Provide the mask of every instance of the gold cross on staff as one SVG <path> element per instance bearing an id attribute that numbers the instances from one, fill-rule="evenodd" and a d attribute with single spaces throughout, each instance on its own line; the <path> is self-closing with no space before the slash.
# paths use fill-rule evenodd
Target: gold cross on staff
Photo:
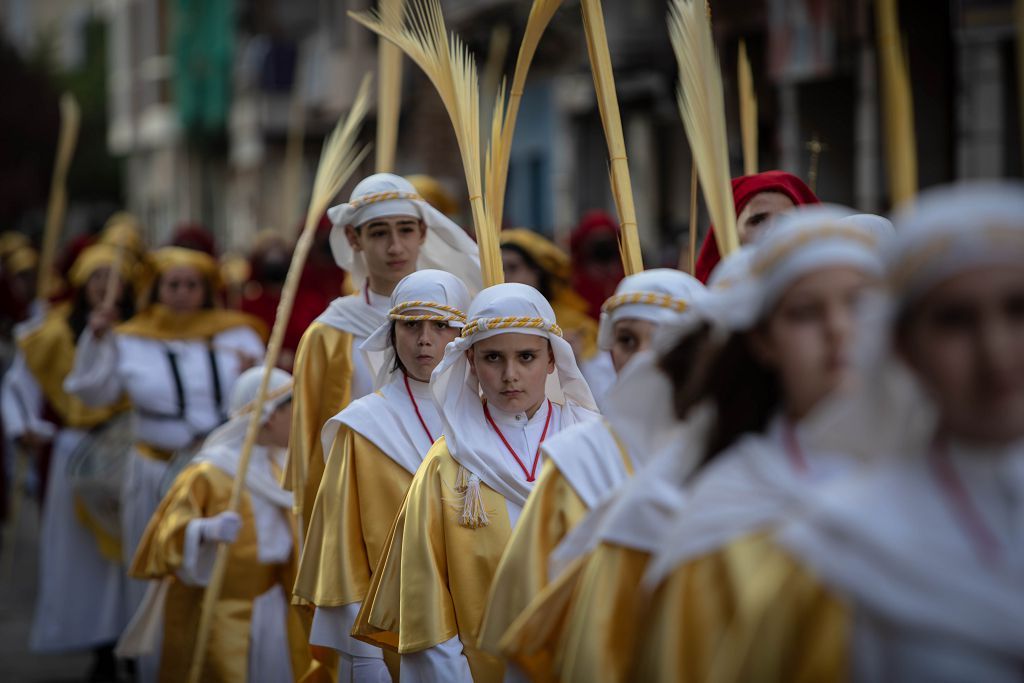
<path id="1" fill-rule="evenodd" d="M 816 186 L 818 174 L 820 155 L 829 149 L 828 146 L 821 141 L 816 131 L 812 137 L 812 139 L 805 144 L 805 148 L 810 152 L 810 161 L 808 175 L 808 183 L 812 192 L 816 192 Z"/>

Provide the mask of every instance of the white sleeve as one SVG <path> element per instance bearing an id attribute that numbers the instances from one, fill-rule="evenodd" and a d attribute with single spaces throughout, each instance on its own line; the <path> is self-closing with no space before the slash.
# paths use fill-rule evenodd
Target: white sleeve
<path id="1" fill-rule="evenodd" d="M 400 666 L 400 676 L 402 683 L 444 683 L 449 682 L 472 683 L 472 676 L 467 659 L 463 653 L 463 647 L 459 637 L 455 636 L 447 641 L 419 652 L 401 655 Z"/>
<path id="2" fill-rule="evenodd" d="M 80 336 L 76 347 L 75 362 L 71 372 L 64 380 L 64 390 L 75 395 L 86 404 L 93 407 L 100 407 L 112 404 L 118 400 L 123 392 L 123 388 L 119 373 L 119 352 L 115 334 L 109 331 L 101 338 L 96 338 L 88 327 Z"/>
<path id="3" fill-rule="evenodd" d="M 266 350 L 264 343 L 258 334 L 251 328 L 243 326 L 232 328 L 218 334 L 214 342 L 216 348 L 233 351 L 253 358 L 259 361 L 263 360 Z"/>
<path id="4" fill-rule="evenodd" d="M 15 356 L 13 363 L 5 374 L 0 389 L 0 410 L 2 410 L 3 426 L 6 437 L 13 440 L 21 437 L 30 432 L 35 434 L 52 438 L 57 428 L 51 423 L 42 419 L 44 401 L 41 388 L 29 370 L 22 355 L 19 351 Z"/>
<path id="5" fill-rule="evenodd" d="M 186 585 L 195 586 L 206 586 L 210 579 L 216 555 L 217 543 L 206 542 L 202 541 L 202 530 L 205 519 L 199 518 L 190 521 L 186 524 L 182 564 L 176 574 Z"/>

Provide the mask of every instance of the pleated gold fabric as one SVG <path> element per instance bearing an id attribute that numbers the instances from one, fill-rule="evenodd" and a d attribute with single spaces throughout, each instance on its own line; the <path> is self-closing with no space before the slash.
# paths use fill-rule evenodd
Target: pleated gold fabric
<path id="1" fill-rule="evenodd" d="M 185 528 L 190 520 L 214 515 L 227 509 L 232 485 L 231 477 L 208 461 L 185 467 L 151 519 L 141 540 L 129 572 L 134 578 L 145 579 L 171 578 L 165 609 L 160 681 L 170 683 L 185 680 L 191 662 L 200 615 L 204 588 L 185 585 L 174 576 L 183 563 Z M 237 541 L 231 545 L 224 584 L 217 606 L 201 680 L 215 683 L 246 681 L 253 600 L 280 582 L 287 592 L 294 579 L 294 561 L 278 565 L 268 565 L 259 563 L 257 531 L 247 493 L 243 497 L 240 511 L 242 525 Z M 288 632 L 293 672 L 305 672 L 309 665 L 309 649 L 297 615 L 289 610 Z"/>
<path id="2" fill-rule="evenodd" d="M 301 526 L 300 530 L 304 538 L 309 528 L 310 515 L 324 470 L 324 456 L 320 436 L 324 424 L 349 403 L 351 394 L 352 360 L 352 335 L 321 322 L 314 322 L 305 331 L 298 346 L 294 366 L 293 412 L 291 434 L 283 482 L 283 487 L 294 492 L 295 500 L 295 512 Z"/>
<path id="3" fill-rule="evenodd" d="M 548 557 L 558 544 L 587 514 L 588 508 L 572 488 L 551 459 L 544 464 L 535 486 L 528 499 L 495 574 L 480 630 L 479 648 L 493 654 L 499 654 L 501 638 L 513 622 L 548 583 Z"/>
<path id="4" fill-rule="evenodd" d="M 852 612 L 849 606 L 820 582 L 813 573 L 776 545 L 758 540 L 759 546 L 755 564 L 746 564 L 743 572 L 756 571 L 759 577 L 738 572 L 733 580 L 738 584 L 750 586 L 715 658 L 708 680 L 723 683 L 740 681 L 758 683 L 782 682 L 813 683 L 824 681 L 841 683 L 851 678 L 851 642 L 853 625 Z"/>
<path id="5" fill-rule="evenodd" d="M 311 522 L 302 553 L 294 594 L 320 607 L 335 607 L 360 602 L 364 599 L 392 524 L 399 511 L 413 477 L 362 435 L 343 425 L 339 430 L 328 458 L 318 494 L 311 513 Z"/>
<path id="6" fill-rule="evenodd" d="M 505 499 L 483 483 L 479 491 L 491 523 L 472 529 L 460 525 L 461 497 L 455 486 L 460 464 L 450 455 L 443 437 L 434 444 L 414 477 L 404 504 L 390 531 L 389 538 L 356 623 L 353 635 L 366 642 L 402 653 L 418 652 L 460 636 L 475 683 L 500 682 L 505 674 L 501 659 L 482 652 L 476 647 L 483 610 L 493 576 L 511 532 Z"/>
<path id="7" fill-rule="evenodd" d="M 130 404 L 126 396 L 111 406 L 92 409 L 75 396 L 67 393 L 63 389 L 64 380 L 71 371 L 75 358 L 75 341 L 68 317 L 71 311 L 70 306 L 65 304 L 49 312 L 40 325 L 18 339 L 18 346 L 24 357 L 28 369 L 39 385 L 47 402 L 57 414 L 66 427 L 86 430 L 102 424 L 118 413 L 128 409 Z"/>
<path id="8" fill-rule="evenodd" d="M 563 680 L 589 680 L 603 682 L 630 680 L 628 672 L 636 641 L 646 630 L 641 620 L 637 597 L 640 593 L 638 588 L 650 557 L 645 552 L 610 544 L 602 544 L 586 559 L 568 608 L 563 631 L 558 637 L 554 661 L 556 675 Z"/>
<path id="9" fill-rule="evenodd" d="M 847 646 L 850 623 L 846 609 L 805 571 L 772 544 L 769 535 L 761 533 L 743 538 L 678 568 L 658 587 L 639 623 L 645 627 L 628 677 L 648 681 L 712 680 L 717 681 L 840 681 L 847 679 Z"/>

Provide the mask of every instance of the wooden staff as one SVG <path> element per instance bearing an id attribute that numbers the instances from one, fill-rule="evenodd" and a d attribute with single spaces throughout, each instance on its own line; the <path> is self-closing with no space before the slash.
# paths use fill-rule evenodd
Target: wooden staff
<path id="1" fill-rule="evenodd" d="M 741 40 L 738 51 L 738 79 L 739 101 L 741 135 L 744 167 L 744 175 L 752 175 L 758 173 L 758 139 L 757 120 L 758 112 L 756 94 L 751 67 L 746 47 L 745 41 Z"/>
<path id="2" fill-rule="evenodd" d="M 899 27 L 896 0 L 876 0 L 876 26 L 878 49 L 880 60 L 886 159 L 891 199 L 894 205 L 911 199 L 917 192 L 917 165 L 913 105 L 908 66 L 905 58 Z"/>
<path id="3" fill-rule="evenodd" d="M 244 487 L 251 454 L 261 427 L 261 418 L 272 370 L 275 366 L 280 352 L 306 258 L 312 246 L 315 230 L 324 211 L 368 153 L 368 147 L 356 151 L 357 134 L 368 108 L 369 78 L 364 78 L 348 116 L 341 119 L 325 144 L 318 167 L 304 227 L 296 246 L 283 289 L 265 359 L 262 378 L 253 407 L 233 482 L 228 510 L 238 512 Z M 218 543 L 211 577 L 203 596 L 202 609 L 188 681 L 192 683 L 199 683 L 213 620 L 213 616 L 223 583 L 228 559 L 229 549 L 227 544 Z"/>
<path id="4" fill-rule="evenodd" d="M 627 275 L 643 271 L 643 262 L 623 132 L 602 8 L 600 0 L 580 0 L 588 52 L 592 69 L 599 110 L 605 133 L 610 159 L 613 195 L 619 214 L 622 235 L 620 243 L 624 269 Z"/>
<path id="5" fill-rule="evenodd" d="M 67 175 L 76 145 L 80 124 L 80 109 L 74 96 L 69 93 L 64 93 L 59 102 L 61 121 L 56 156 L 47 208 L 41 252 L 38 265 L 36 297 L 44 300 L 49 296 L 51 274 L 56 255 L 57 246 L 65 217 L 67 206 Z"/>

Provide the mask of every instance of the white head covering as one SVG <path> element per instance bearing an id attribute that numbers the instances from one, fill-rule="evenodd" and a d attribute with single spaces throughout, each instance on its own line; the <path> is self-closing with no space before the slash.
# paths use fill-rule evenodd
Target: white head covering
<path id="1" fill-rule="evenodd" d="M 683 321 L 695 317 L 694 306 L 705 291 L 703 284 L 695 278 L 678 270 L 663 268 L 649 270 L 628 276 L 620 281 L 614 294 L 602 305 L 598 336 L 598 346 L 604 350 L 610 350 L 613 344 L 613 329 L 616 322 L 625 319 L 638 319 L 661 325 L 668 322 Z"/>
<path id="2" fill-rule="evenodd" d="M 940 282 L 962 272 L 986 266 L 1007 265 L 1021 265 L 1024 261 L 1024 183 L 1005 181 L 983 181 L 935 188 L 921 194 L 917 201 L 898 212 L 894 217 L 898 229 L 886 248 L 886 265 L 891 289 L 901 308 Z"/>
<path id="3" fill-rule="evenodd" d="M 263 375 L 263 366 L 248 369 L 239 376 L 233 387 L 229 404 L 230 416 L 228 421 L 208 435 L 195 459 L 196 462 L 209 461 L 233 476 L 237 469 L 242 447 L 252 414 L 256 397 Z M 284 490 L 265 468 L 249 467 L 247 471 L 246 484 L 250 491 L 278 506 L 291 511 L 293 500 L 291 492 Z M 273 367 L 268 385 L 268 391 L 261 413 L 261 424 L 265 424 L 273 412 L 292 397 L 293 382 L 290 373 Z M 263 448 L 256 445 L 252 456 L 256 456 L 256 449 Z"/>
<path id="4" fill-rule="evenodd" d="M 419 254 L 418 269 L 429 268 L 442 269 L 459 277 L 471 291 L 479 291 L 482 285 L 477 246 L 464 230 L 420 197 L 411 183 L 399 176 L 388 173 L 378 173 L 365 178 L 354 189 L 349 202 L 330 208 L 327 213 L 333 225 L 330 237 L 330 245 L 337 264 L 351 274 L 353 282 L 362 282 L 368 275 L 363 257 L 354 253 L 345 234 L 345 226 L 350 225 L 357 227 L 374 218 L 393 216 L 410 216 L 422 220 L 427 228 L 426 240 Z"/>
<path id="5" fill-rule="evenodd" d="M 779 542 L 830 587 L 854 601 L 866 624 L 886 623 L 887 645 L 909 661 L 917 652 L 934 658 L 934 650 L 902 649 L 901 635 L 954 645 L 947 660 L 954 663 L 957 651 L 974 651 L 982 661 L 1003 658 L 1016 673 L 1024 641 L 1020 529 L 994 524 L 994 533 L 1007 532 L 1003 562 L 982 562 L 968 535 L 951 514 L 951 503 L 938 482 L 933 451 L 934 421 L 918 414 L 930 402 L 922 393 L 908 390 L 913 381 L 889 382 L 902 367 L 895 359 L 889 337 L 897 314 L 947 278 L 971 270 L 1000 265 L 1024 266 L 1024 184 L 987 182 L 962 184 L 930 190 L 896 216 L 896 231 L 885 251 L 892 306 L 879 305 L 874 319 L 875 333 L 859 337 L 878 340 L 869 381 L 853 397 L 832 407 L 833 420 L 820 426 L 833 440 L 839 438 L 883 456 L 860 476 L 845 478 L 803 496 L 802 511 L 778 532 Z M 1019 491 L 1024 460 L 1019 442 L 1001 452 L 960 453 L 954 442 L 949 456 L 963 456 L 956 474 L 986 522 L 1012 517 L 1013 496 L 994 494 L 995 487 L 1007 492 Z"/>
<path id="6" fill-rule="evenodd" d="M 778 217 L 756 242 L 749 266 L 751 277 L 747 279 L 745 288 L 736 291 L 727 320 L 734 331 L 748 329 L 764 316 L 792 284 L 803 276 L 823 268 L 848 266 L 881 277 L 883 268 L 879 249 L 880 244 L 891 231 L 889 222 L 865 215 L 852 215 L 849 209 L 834 205 L 804 205 Z"/>
<path id="7" fill-rule="evenodd" d="M 424 383 L 407 380 L 401 371 L 395 370 L 397 354 L 390 340 L 392 320 L 433 320 L 447 322 L 450 327 L 463 328 L 470 297 L 464 283 L 452 274 L 437 270 L 421 270 L 406 276 L 396 287 L 391 296 L 389 318 L 359 347 L 363 352 L 376 356 L 381 365 L 375 381 L 375 392 L 354 401 L 327 422 L 321 433 L 324 455 L 329 454 L 341 424 L 345 425 L 369 440 L 394 461 L 411 473 L 415 472 L 434 439 L 441 436 L 440 417 Z"/>
<path id="8" fill-rule="evenodd" d="M 401 373 L 394 370 L 396 363 L 396 351 L 390 341 L 390 332 L 393 321 L 404 320 L 429 320 L 446 322 L 449 327 L 463 328 L 466 320 L 466 313 L 471 297 L 465 284 L 457 277 L 442 270 L 426 269 L 412 273 L 401 280 L 392 292 L 388 320 L 382 325 L 359 346 L 362 351 L 381 355 L 383 360 L 375 380 L 375 389 L 379 390 L 387 383 L 401 377 Z"/>
<path id="9" fill-rule="evenodd" d="M 562 337 L 551 306 L 535 288 L 515 283 L 506 283 L 484 289 L 471 303 L 461 337 L 448 345 L 444 358 L 431 377 L 431 390 L 441 414 L 444 432 L 449 450 L 462 467 L 507 499 L 520 506 L 524 504 L 532 486 L 519 478 L 513 470 L 506 470 L 503 460 L 494 456 L 501 445 L 487 423 L 483 414 L 479 382 L 471 372 L 466 353 L 476 342 L 501 334 L 512 333 L 536 335 L 548 339 L 553 351 L 556 373 L 549 376 L 548 397 L 557 403 L 559 387 L 565 402 L 561 409 L 562 427 L 596 417 L 597 408 L 590 390 L 577 364 L 571 347 Z M 549 380 L 557 378 L 556 386 Z"/>

